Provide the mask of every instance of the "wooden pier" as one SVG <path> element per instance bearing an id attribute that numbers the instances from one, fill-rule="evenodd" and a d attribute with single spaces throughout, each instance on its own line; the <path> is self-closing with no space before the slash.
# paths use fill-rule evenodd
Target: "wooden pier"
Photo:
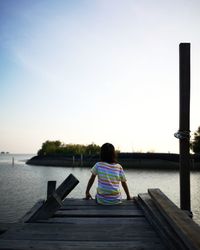
<path id="1" fill-rule="evenodd" d="M 200 227 L 189 217 L 188 213 L 181 210 L 173 203 L 158 189 L 150 189 L 146 194 L 140 194 L 132 200 L 124 200 L 122 204 L 109 206 L 98 205 L 95 200 L 69 199 L 65 197 L 78 182 L 76 178 L 71 175 L 55 190 L 51 189 L 51 195 L 48 187 L 48 195 L 46 201 L 40 201 L 22 218 L 20 222 L 12 224 L 0 224 L 0 249 L 46 249 L 50 250 L 55 249 L 152 249 L 200 249 Z M 48 184 L 56 186 L 52 182 Z"/>

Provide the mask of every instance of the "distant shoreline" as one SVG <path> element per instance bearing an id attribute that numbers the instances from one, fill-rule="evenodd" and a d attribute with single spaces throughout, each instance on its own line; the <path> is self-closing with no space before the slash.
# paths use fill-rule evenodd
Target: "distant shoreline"
<path id="1" fill-rule="evenodd" d="M 126 169 L 142 169 L 171 170 L 179 170 L 179 154 L 157 153 L 120 153 L 118 156 L 118 162 Z M 63 156 L 54 155 L 50 156 L 34 156 L 25 163 L 29 165 L 40 166 L 66 167 L 82 167 L 84 168 L 91 167 L 99 160 L 99 156 L 85 156 L 81 157 L 80 155 L 72 156 L 67 156 L 69 157 Z M 191 170 L 200 170 L 200 157 L 195 155 L 191 155 Z"/>

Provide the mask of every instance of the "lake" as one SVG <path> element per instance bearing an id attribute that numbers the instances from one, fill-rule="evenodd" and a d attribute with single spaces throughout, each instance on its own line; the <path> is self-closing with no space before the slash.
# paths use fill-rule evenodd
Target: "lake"
<path id="1" fill-rule="evenodd" d="M 77 187 L 70 193 L 68 197 L 79 198 L 84 198 L 86 186 L 90 175 L 90 168 L 74 168 L 54 167 L 34 166 L 26 165 L 25 161 L 34 155 L 22 155 L 0 154 L 0 194 L 1 198 L 0 209 L 0 222 L 15 222 L 21 218 L 39 199 L 46 199 L 47 182 L 50 180 L 56 180 L 58 186 L 71 172 L 80 182 Z M 179 171 L 174 171 L 164 170 L 160 171 L 156 170 L 130 170 L 125 169 L 127 179 L 130 192 L 132 196 L 137 196 L 138 193 L 146 193 L 148 188 L 158 188 L 168 196 L 175 204 L 179 206 Z M 200 225 L 200 172 L 191 172 L 191 204 L 194 220 Z M 95 195 L 97 181 L 95 182 L 91 190 L 91 195 Z M 12 157 L 14 157 L 14 165 L 12 165 Z M 123 198 L 125 198 L 125 193 L 123 192 Z"/>

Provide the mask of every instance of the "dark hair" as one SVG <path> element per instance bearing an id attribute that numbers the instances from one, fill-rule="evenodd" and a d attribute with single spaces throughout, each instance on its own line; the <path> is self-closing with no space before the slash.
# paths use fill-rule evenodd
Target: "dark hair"
<path id="1" fill-rule="evenodd" d="M 115 163 L 116 161 L 116 156 L 115 149 L 113 145 L 109 143 L 106 143 L 101 146 L 101 150 L 100 154 L 101 160 L 102 161 L 109 163 Z"/>

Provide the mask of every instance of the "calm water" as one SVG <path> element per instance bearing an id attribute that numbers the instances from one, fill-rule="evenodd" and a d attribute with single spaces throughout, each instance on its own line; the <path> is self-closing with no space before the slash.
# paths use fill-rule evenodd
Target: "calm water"
<path id="1" fill-rule="evenodd" d="M 77 177 L 81 183 L 70 193 L 69 197 L 79 198 L 83 198 L 88 180 L 90 176 L 90 169 L 72 168 L 51 167 L 35 166 L 30 166 L 25 164 L 25 161 L 33 155 L 0 155 L 0 195 L 1 199 L 0 208 L 0 222 L 15 222 L 25 214 L 35 203 L 39 199 L 45 199 L 46 197 L 47 181 L 52 180 L 56 180 L 58 185 L 71 173 Z M 125 170 L 131 195 L 135 196 L 139 193 L 146 193 L 148 188 L 160 188 L 173 202 L 179 206 L 179 173 L 176 171 L 162 171 L 132 170 Z M 191 202 L 194 219 L 200 225 L 200 172 L 191 172 Z M 94 184 L 91 192 L 94 196 L 96 183 Z M 12 157 L 14 157 L 15 161 L 14 167 L 12 164 Z M 123 193 L 124 199 L 126 195 Z"/>

